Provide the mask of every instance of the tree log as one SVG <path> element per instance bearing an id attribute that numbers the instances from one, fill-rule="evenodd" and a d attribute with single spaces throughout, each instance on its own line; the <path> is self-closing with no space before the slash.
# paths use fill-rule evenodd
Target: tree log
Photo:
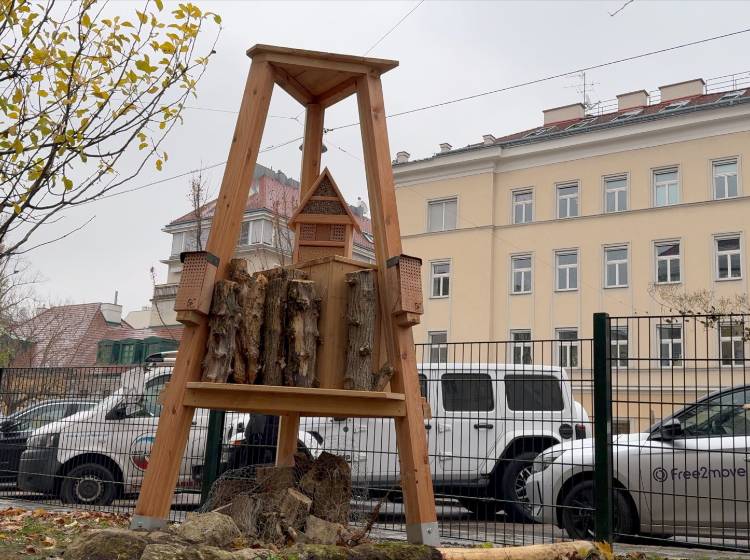
<path id="1" fill-rule="evenodd" d="M 237 301 L 238 284 L 230 280 L 222 280 L 215 284 L 209 320 L 209 335 L 206 352 L 203 362 L 203 371 L 202 380 L 212 382 L 225 382 L 233 373 L 233 362 L 235 357 L 236 337 L 236 331 L 240 321 L 241 309 Z"/>
<path id="2" fill-rule="evenodd" d="M 262 374 L 261 383 L 268 385 L 274 385 L 279 386 L 284 384 L 284 374 L 288 360 L 288 350 L 284 327 L 287 317 L 286 311 L 289 281 L 293 279 L 303 279 L 308 276 L 305 272 L 294 269 L 276 268 L 261 273 L 268 278 L 265 296 L 263 326 Z"/>
<path id="3" fill-rule="evenodd" d="M 373 352 L 375 341 L 375 333 L 377 298 L 374 270 L 363 270 L 346 274 L 346 280 L 349 287 L 347 298 L 347 310 L 348 338 L 346 354 L 346 368 L 343 387 L 346 389 L 361 390 L 369 391 L 373 389 L 375 380 L 373 374 Z"/>
<path id="4" fill-rule="evenodd" d="M 312 468 L 301 478 L 298 486 L 300 491 L 312 499 L 311 514 L 324 520 L 344 525 L 348 524 L 352 494 L 351 468 L 343 457 L 324 452 L 313 462 Z"/>
<path id="5" fill-rule="evenodd" d="M 319 338 L 318 323 L 320 312 L 320 299 L 317 295 L 314 282 L 307 280 L 290 280 L 288 286 L 288 293 L 287 308 L 288 362 L 285 373 L 285 386 L 310 387 L 317 386 L 316 369 L 317 346 Z"/>

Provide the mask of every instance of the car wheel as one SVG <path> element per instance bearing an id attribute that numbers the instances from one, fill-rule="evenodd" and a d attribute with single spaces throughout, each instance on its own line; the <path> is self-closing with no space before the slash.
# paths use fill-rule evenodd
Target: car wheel
<path id="1" fill-rule="evenodd" d="M 537 452 L 530 451 L 521 453 L 504 461 L 501 482 L 501 489 L 503 501 L 502 508 L 509 519 L 516 522 L 525 523 L 533 523 L 530 501 L 526 489 L 526 483 L 532 472 L 533 461 L 538 456 Z"/>
<path id="2" fill-rule="evenodd" d="M 562 525 L 570 537 L 574 539 L 593 539 L 595 535 L 594 506 L 594 481 L 583 481 L 573 486 L 563 500 L 562 505 L 563 509 L 561 515 Z M 615 489 L 613 496 L 613 519 L 614 523 L 613 530 L 616 535 L 634 535 L 637 529 L 636 524 L 636 515 L 630 503 L 622 491 Z"/>
<path id="3" fill-rule="evenodd" d="M 67 473 L 61 487 L 61 500 L 65 503 L 102 506 L 112 504 L 116 495 L 115 478 L 108 468 L 99 464 L 90 463 L 77 466 Z"/>

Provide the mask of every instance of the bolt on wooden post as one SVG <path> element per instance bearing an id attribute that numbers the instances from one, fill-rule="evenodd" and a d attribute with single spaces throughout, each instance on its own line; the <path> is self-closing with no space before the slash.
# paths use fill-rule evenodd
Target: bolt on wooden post
<path id="1" fill-rule="evenodd" d="M 276 464 L 289 464 L 296 449 L 300 416 L 377 417 L 395 419 L 408 540 L 437 546 L 439 536 L 424 425 L 425 401 L 420 395 L 412 331 L 422 311 L 420 270 L 421 260 L 401 254 L 401 243 L 380 75 L 398 66 L 396 61 L 260 45 L 246 51 L 252 61 L 206 249 L 213 267 L 206 265 L 199 293 L 232 275 L 228 267 L 237 241 L 274 85 L 280 86 L 307 109 L 301 172 L 300 204 L 288 223 L 295 233 L 292 266 L 269 275 L 265 297 L 279 287 L 279 277 L 295 283 L 293 307 L 312 311 L 283 327 L 282 332 L 298 331 L 311 338 L 316 332 L 321 344 L 315 348 L 304 345 L 301 335 L 292 334 L 295 371 L 272 384 L 252 385 L 256 371 L 242 376 L 244 383 L 209 382 L 200 380 L 209 331 L 204 299 L 200 308 L 178 311 L 178 318 L 185 324 L 172 379 L 162 399 L 164 407 L 132 524 L 136 527 L 149 528 L 162 525 L 168 514 L 195 407 L 281 415 Z M 328 168 L 320 172 L 324 113 L 327 108 L 352 95 L 357 96 L 376 258 L 375 265 L 352 260 L 353 237 L 362 227 L 347 205 Z M 355 329 L 347 305 L 354 285 L 372 292 L 371 309 L 356 311 L 373 322 L 372 328 Z M 348 349 L 347 337 L 357 337 L 357 349 Z M 185 296 L 190 287 L 182 282 L 177 297 Z M 257 353 L 246 363 L 258 363 Z M 354 371 L 347 376 L 347 363 Z"/>

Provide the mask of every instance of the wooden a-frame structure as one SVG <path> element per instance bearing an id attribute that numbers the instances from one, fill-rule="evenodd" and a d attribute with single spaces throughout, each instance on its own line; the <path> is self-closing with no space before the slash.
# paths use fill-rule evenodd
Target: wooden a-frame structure
<path id="1" fill-rule="evenodd" d="M 172 377 L 162 396 L 163 405 L 155 441 L 132 523 L 133 528 L 151 528 L 163 525 L 168 515 L 195 408 L 255 411 L 282 416 L 276 463 L 289 464 L 296 449 L 299 416 L 393 417 L 395 421 L 408 540 L 437 546 L 439 539 L 435 505 L 427 451 L 427 443 L 411 325 L 401 310 L 404 293 L 392 288 L 383 288 L 378 300 L 388 361 L 394 370 L 390 392 L 354 391 L 199 382 L 208 333 L 207 316 L 193 313 L 185 325 Z M 303 200 L 320 173 L 324 114 L 326 108 L 356 93 L 377 262 L 377 284 L 382 287 L 393 286 L 392 278 L 415 276 L 405 269 L 395 276 L 391 271 L 410 258 L 401 255 L 401 243 L 380 75 L 398 66 L 396 61 L 258 45 L 246 51 L 252 60 L 209 235 L 206 250 L 218 264 L 211 282 L 226 278 L 228 264 L 233 255 L 257 159 L 274 84 L 278 85 L 306 108 L 300 195 Z"/>

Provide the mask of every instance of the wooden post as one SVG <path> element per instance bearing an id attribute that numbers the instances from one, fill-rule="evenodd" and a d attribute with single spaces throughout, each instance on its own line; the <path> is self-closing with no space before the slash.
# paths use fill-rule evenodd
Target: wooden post
<path id="1" fill-rule="evenodd" d="M 395 370 L 391 382 L 393 390 L 405 394 L 406 416 L 395 420 L 400 465 L 401 481 L 405 504 L 407 537 L 409 541 L 433 545 L 439 544 L 439 533 L 426 443 L 427 439 L 423 416 L 412 331 L 410 326 L 401 326 L 390 313 L 395 295 L 386 289 L 381 289 L 380 310 L 385 326 L 385 340 L 389 361 Z M 365 165 L 378 271 L 378 286 L 386 287 L 386 261 L 391 257 L 400 255 L 402 250 L 381 82 L 378 76 L 365 75 L 357 79 L 357 95 Z"/>
<path id="2" fill-rule="evenodd" d="M 194 408 L 182 405 L 187 382 L 200 380 L 201 365 L 205 351 L 208 332 L 206 317 L 201 316 L 196 324 L 185 325 L 170 383 L 163 393 L 163 405 L 148 468 L 145 473 L 142 487 L 131 524 L 132 528 L 152 528 L 165 526 L 170 508 L 174 489 L 193 418 Z M 252 64 L 246 84 L 207 244 L 207 250 L 218 257 L 219 263 L 216 274 L 216 281 L 226 278 L 228 264 L 234 252 L 253 176 L 274 84 L 273 72 L 268 62 L 260 61 Z"/>
<path id="3" fill-rule="evenodd" d="M 319 175 L 321 166 L 322 144 L 324 116 L 324 110 L 322 105 L 311 103 L 306 105 L 306 115 L 303 145 L 303 152 L 300 177 L 300 199 L 302 199 Z M 276 465 L 293 465 L 293 456 L 297 449 L 298 434 L 300 422 L 299 415 L 292 414 L 281 417 L 277 442 Z M 298 262 L 299 257 L 298 248 L 298 243 L 295 243 L 295 253 L 293 257 L 294 263 Z M 297 227 L 295 239 L 299 239 L 300 232 Z"/>

